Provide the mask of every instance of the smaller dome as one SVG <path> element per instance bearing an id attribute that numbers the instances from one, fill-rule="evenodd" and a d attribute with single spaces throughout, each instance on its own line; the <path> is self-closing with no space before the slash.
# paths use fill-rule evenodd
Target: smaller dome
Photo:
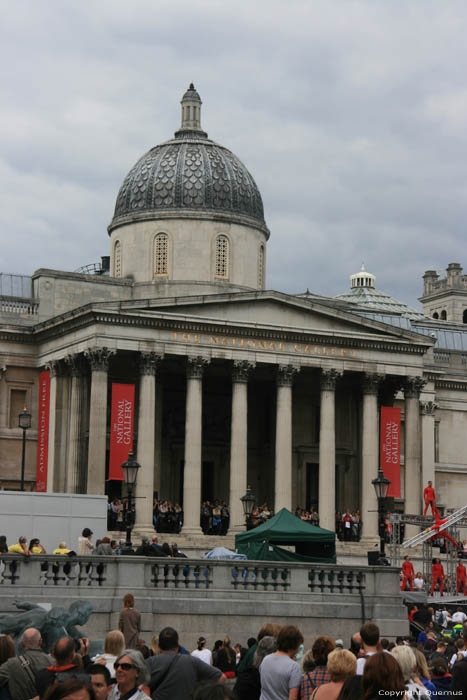
<path id="1" fill-rule="evenodd" d="M 194 100 L 200 103 L 201 103 L 201 99 L 199 95 L 199 94 L 195 88 L 193 83 L 190 83 L 188 90 L 185 92 L 182 98 L 182 102 L 185 100 Z"/>

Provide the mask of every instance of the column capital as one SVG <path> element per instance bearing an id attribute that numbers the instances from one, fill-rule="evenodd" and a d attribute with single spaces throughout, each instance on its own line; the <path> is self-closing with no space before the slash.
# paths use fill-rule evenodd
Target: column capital
<path id="1" fill-rule="evenodd" d="M 300 371 L 300 368 L 296 366 L 288 364 L 289 365 L 278 365 L 277 370 L 276 381 L 278 386 L 284 386 L 291 387 L 293 383 L 295 375 Z"/>
<path id="2" fill-rule="evenodd" d="M 406 383 L 404 389 L 404 394 L 406 399 L 411 398 L 418 399 L 422 390 L 426 383 L 422 378 L 423 377 L 406 377 Z"/>
<path id="3" fill-rule="evenodd" d="M 237 360 L 233 362 L 232 371 L 232 381 L 235 383 L 248 383 L 249 376 L 254 369 L 257 364 L 246 360 Z"/>
<path id="4" fill-rule="evenodd" d="M 92 348 L 85 351 L 84 354 L 85 358 L 89 361 L 92 371 L 103 371 L 107 372 L 109 367 L 109 363 L 112 356 L 116 354 L 116 350 L 111 350 L 105 346 L 100 348 Z"/>
<path id="5" fill-rule="evenodd" d="M 342 372 L 336 369 L 332 368 L 330 369 L 322 369 L 320 377 L 320 387 L 321 391 L 335 391 L 336 385 L 337 380 L 342 376 Z"/>
<path id="6" fill-rule="evenodd" d="M 424 401 L 420 402 L 420 409 L 421 415 L 434 417 L 436 409 L 438 408 L 438 406 L 435 402 L 431 401 Z"/>
<path id="7" fill-rule="evenodd" d="M 192 379 L 202 379 L 204 371 L 209 363 L 211 363 L 209 359 L 202 356 L 197 356 L 193 357 L 187 357 L 187 378 Z"/>
<path id="8" fill-rule="evenodd" d="M 156 376 L 159 368 L 160 363 L 165 355 L 154 352 L 141 352 L 139 358 L 139 369 L 141 375 L 149 375 Z"/>
<path id="9" fill-rule="evenodd" d="M 72 354 L 65 356 L 64 361 L 67 367 L 69 372 L 72 377 L 80 377 L 83 373 L 84 368 L 83 365 L 83 359 L 81 354 Z"/>
<path id="10" fill-rule="evenodd" d="M 384 375 L 376 373 L 366 373 L 363 375 L 362 386 L 363 394 L 377 395 L 380 387 L 385 377 Z"/>
<path id="11" fill-rule="evenodd" d="M 53 377 L 61 376 L 63 373 L 63 367 L 60 360 L 50 360 L 44 364 L 44 368 L 50 372 L 50 376 Z"/>

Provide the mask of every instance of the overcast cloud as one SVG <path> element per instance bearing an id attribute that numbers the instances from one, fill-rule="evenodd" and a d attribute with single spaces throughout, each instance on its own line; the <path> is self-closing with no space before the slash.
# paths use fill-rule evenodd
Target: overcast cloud
<path id="1" fill-rule="evenodd" d="M 0 123 L 0 220 L 1 232 L 0 271 L 27 274 L 40 267 L 74 270 L 109 253 L 107 232 L 117 193 L 126 173 L 147 149 L 171 137 L 180 122 L 179 100 L 191 80 L 203 98 L 203 125 L 210 137 L 231 149 L 247 166 L 261 190 L 271 237 L 268 246 L 268 289 L 335 295 L 348 289 L 348 275 L 359 270 L 362 260 L 377 277 L 377 287 L 415 306 L 425 269 L 443 269 L 452 261 L 464 263 L 467 180 L 467 41 L 467 5 L 465 1 L 333 0 L 166 0 L 1 0 L 0 57 L 2 67 Z"/>

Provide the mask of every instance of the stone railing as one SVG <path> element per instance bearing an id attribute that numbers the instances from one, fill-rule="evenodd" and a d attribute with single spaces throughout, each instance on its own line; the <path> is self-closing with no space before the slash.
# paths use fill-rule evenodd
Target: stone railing
<path id="1" fill-rule="evenodd" d="M 12 314 L 26 316 L 37 316 L 39 306 L 39 302 L 32 299 L 28 299 L 19 297 L 0 296 L 0 314 Z"/>
<path id="2" fill-rule="evenodd" d="M 391 594 L 397 589 L 398 570 L 388 568 L 324 564 L 222 561 L 183 559 L 165 559 L 128 556 L 102 557 L 95 556 L 70 558 L 62 556 L 38 555 L 27 559 L 18 555 L 4 555 L 0 564 L 0 585 L 4 588 L 19 587 L 85 587 L 95 589 L 124 588 L 131 584 L 132 588 L 186 590 L 234 591 L 240 595 L 246 591 L 316 594 L 377 595 L 386 591 Z"/>

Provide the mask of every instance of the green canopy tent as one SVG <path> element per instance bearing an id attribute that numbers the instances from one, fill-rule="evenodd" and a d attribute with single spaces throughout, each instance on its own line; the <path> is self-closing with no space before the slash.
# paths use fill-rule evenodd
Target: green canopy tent
<path id="1" fill-rule="evenodd" d="M 251 560 L 276 561 L 336 563 L 335 546 L 335 533 L 315 526 L 298 518 L 284 507 L 274 516 L 263 524 L 247 532 L 236 535 L 235 544 L 237 552 L 244 554 Z M 277 545 L 295 546 L 294 553 Z"/>

